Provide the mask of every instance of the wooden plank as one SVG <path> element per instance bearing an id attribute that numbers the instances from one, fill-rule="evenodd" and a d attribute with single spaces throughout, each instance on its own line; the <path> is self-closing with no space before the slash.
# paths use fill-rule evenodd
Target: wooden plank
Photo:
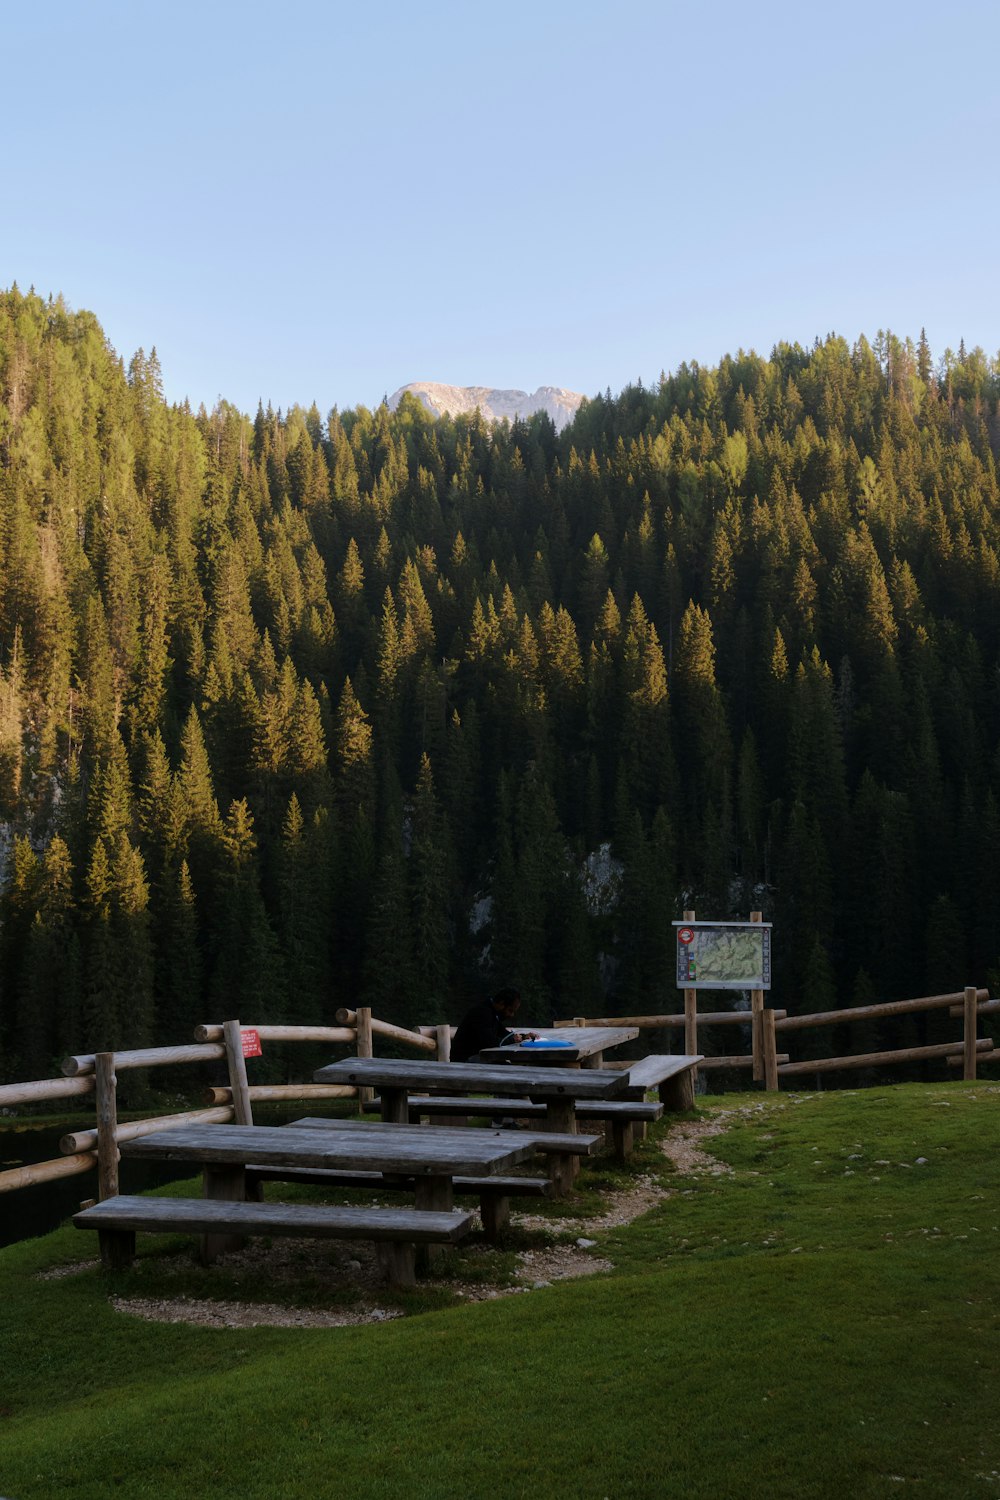
<path id="1" fill-rule="evenodd" d="M 601 1136 L 582 1135 L 576 1132 L 556 1132 L 540 1129 L 508 1130 L 497 1128 L 462 1127 L 458 1129 L 443 1127 L 433 1132 L 436 1137 L 452 1135 L 457 1137 L 457 1145 L 461 1148 L 472 1140 L 512 1142 L 541 1154 L 569 1153 L 575 1155 L 591 1155 L 600 1147 Z M 350 1132 L 352 1123 L 348 1121 L 306 1117 L 289 1125 L 284 1129 L 331 1129 L 344 1135 Z M 360 1132 L 380 1132 L 379 1139 L 389 1139 L 383 1133 L 395 1130 L 410 1132 L 417 1127 L 384 1125 L 380 1122 L 362 1122 Z"/>
<path id="2" fill-rule="evenodd" d="M 387 1175 L 376 1172 L 283 1167 L 273 1168 L 248 1167 L 247 1175 L 263 1182 L 293 1182 L 334 1189 L 381 1192 L 410 1191 L 417 1180 L 415 1176 Z M 497 1174 L 483 1177 L 456 1177 L 452 1179 L 454 1195 L 461 1196 L 504 1194 L 526 1197 L 551 1196 L 551 1181 L 547 1178 L 511 1176 Z"/>
<path id="3" fill-rule="evenodd" d="M 130 1231 L 213 1233 L 236 1230 L 240 1235 L 261 1234 L 372 1240 L 400 1238 L 423 1242 L 456 1241 L 472 1226 L 472 1214 L 461 1210 L 431 1213 L 400 1207 L 231 1202 L 217 1200 L 122 1196 L 105 1201 L 72 1216 L 74 1225 L 82 1229 L 122 1229 Z"/>
<path id="4" fill-rule="evenodd" d="M 626 1086 L 624 1076 L 616 1070 L 584 1070 L 442 1062 L 422 1060 L 360 1058 L 343 1060 L 318 1069 L 314 1076 L 316 1082 L 350 1083 L 360 1086 L 394 1087 L 425 1092 L 436 1088 L 448 1091 L 510 1095 L 524 1094 L 531 1098 L 566 1097 L 608 1097 L 622 1092 Z"/>
<path id="5" fill-rule="evenodd" d="M 587 1119 L 629 1119 L 635 1121 L 655 1121 L 661 1118 L 664 1106 L 659 1102 L 655 1103 L 638 1100 L 624 1101 L 579 1101 L 576 1106 L 576 1120 Z"/>
<path id="6" fill-rule="evenodd" d="M 636 1039 L 639 1033 L 637 1027 L 620 1026 L 604 1027 L 575 1025 L 571 1027 L 551 1028 L 530 1028 L 539 1039 L 557 1041 L 569 1045 L 555 1047 L 549 1052 L 529 1046 L 511 1044 L 482 1050 L 480 1056 L 484 1063 L 505 1062 L 510 1059 L 528 1066 L 565 1066 L 579 1060 L 598 1059 L 603 1051 Z"/>
<path id="7" fill-rule="evenodd" d="M 522 1118 L 542 1117 L 545 1112 L 544 1102 L 517 1098 L 483 1098 L 467 1095 L 458 1097 L 409 1095 L 408 1106 L 410 1119 L 421 1114 L 464 1117 L 491 1116 Z"/>
<path id="8" fill-rule="evenodd" d="M 628 1090 L 643 1090 L 656 1087 L 679 1074 L 692 1070 L 703 1061 L 702 1055 L 652 1054 L 627 1066 L 627 1086 Z"/>
<path id="9" fill-rule="evenodd" d="M 530 1140 L 522 1141 L 518 1132 L 515 1144 L 509 1131 L 501 1139 L 496 1132 L 429 1130 L 417 1126 L 387 1127 L 394 1134 L 382 1137 L 371 1124 L 354 1130 L 346 1120 L 340 1129 L 299 1129 L 292 1127 L 195 1126 L 167 1131 L 123 1143 L 122 1152 L 130 1157 L 226 1164 L 292 1165 L 366 1168 L 378 1171 L 475 1173 L 503 1170 L 528 1158 L 534 1149 Z"/>

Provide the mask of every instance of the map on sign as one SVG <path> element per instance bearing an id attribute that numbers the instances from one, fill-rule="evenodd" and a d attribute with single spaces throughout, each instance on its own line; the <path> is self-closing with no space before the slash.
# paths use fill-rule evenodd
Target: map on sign
<path id="1" fill-rule="evenodd" d="M 674 922 L 677 932 L 677 987 L 682 988 L 747 989 L 769 989 L 771 973 L 771 925 L 762 923 L 720 923 Z"/>

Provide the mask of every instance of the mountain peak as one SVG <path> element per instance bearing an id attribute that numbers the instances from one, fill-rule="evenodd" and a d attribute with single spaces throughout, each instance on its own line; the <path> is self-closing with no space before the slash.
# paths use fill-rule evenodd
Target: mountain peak
<path id="1" fill-rule="evenodd" d="M 388 401 L 390 409 L 395 410 L 404 393 L 413 394 L 433 416 L 470 414 L 479 408 L 487 421 L 514 420 L 518 417 L 526 418 L 539 411 L 545 411 L 559 431 L 571 422 L 584 398 L 581 394 L 557 387 L 541 386 L 532 395 L 522 390 L 481 387 L 461 387 L 432 382 L 417 381 L 407 384 L 395 391 Z"/>

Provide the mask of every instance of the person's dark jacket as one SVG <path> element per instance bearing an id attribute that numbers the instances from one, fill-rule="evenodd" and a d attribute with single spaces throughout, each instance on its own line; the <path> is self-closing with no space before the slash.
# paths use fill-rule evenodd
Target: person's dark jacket
<path id="1" fill-rule="evenodd" d="M 482 1049 L 500 1045 L 511 1030 L 509 1019 L 498 1014 L 490 999 L 485 999 L 472 1006 L 458 1025 L 451 1047 L 451 1060 L 457 1062 L 473 1061 Z"/>

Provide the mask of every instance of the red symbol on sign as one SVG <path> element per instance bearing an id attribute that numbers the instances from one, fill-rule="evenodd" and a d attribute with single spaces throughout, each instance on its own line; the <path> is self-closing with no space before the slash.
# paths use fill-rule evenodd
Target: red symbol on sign
<path id="1" fill-rule="evenodd" d="M 241 1031 L 242 1051 L 244 1058 L 262 1056 L 262 1049 L 259 1034 L 256 1030 L 248 1029 Z"/>
<path id="2" fill-rule="evenodd" d="M 685 945 L 692 943 L 694 936 L 693 928 L 683 927 L 678 930 L 678 942 Z"/>

